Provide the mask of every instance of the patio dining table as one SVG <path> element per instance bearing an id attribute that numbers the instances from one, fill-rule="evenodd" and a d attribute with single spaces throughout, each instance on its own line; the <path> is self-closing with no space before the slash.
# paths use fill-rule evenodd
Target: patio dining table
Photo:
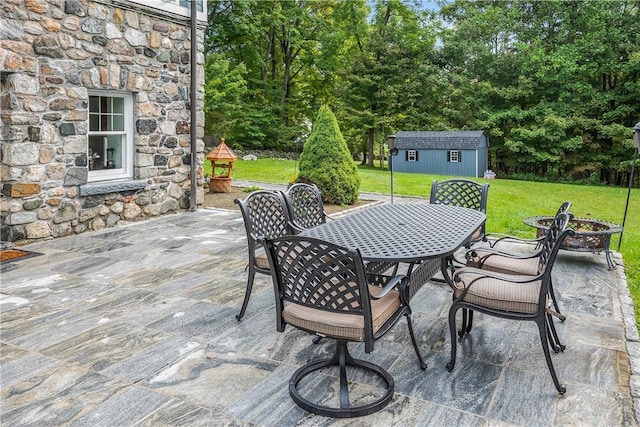
<path id="1" fill-rule="evenodd" d="M 405 204 L 383 204 L 366 208 L 303 231 L 300 235 L 317 238 L 343 246 L 359 249 L 364 261 L 379 266 L 374 272 L 378 273 L 400 263 L 408 263 L 407 275 L 409 279 L 408 295 L 411 299 L 424 283 L 440 270 L 448 284 L 452 284 L 448 269 L 454 253 L 465 244 L 469 242 L 475 230 L 484 224 L 486 217 L 482 212 L 462 207 L 423 203 L 409 203 Z"/>

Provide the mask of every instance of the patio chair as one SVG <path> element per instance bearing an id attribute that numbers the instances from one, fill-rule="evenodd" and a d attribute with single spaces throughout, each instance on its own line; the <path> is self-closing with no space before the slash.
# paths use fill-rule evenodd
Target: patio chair
<path id="1" fill-rule="evenodd" d="M 247 284 L 244 299 L 240 312 L 236 317 L 239 322 L 244 316 L 249 301 L 256 272 L 258 273 L 270 275 L 269 263 L 263 246 L 257 240 L 262 237 L 271 238 L 280 237 L 290 233 L 290 221 L 284 198 L 280 192 L 263 190 L 251 192 L 244 200 L 237 199 L 233 201 L 239 205 L 244 221 L 247 239 L 249 260 L 246 269 L 248 273 Z"/>
<path id="2" fill-rule="evenodd" d="M 422 370 L 426 367 L 418 348 L 411 321 L 411 311 L 406 297 L 407 277 L 402 275 L 396 276 L 383 287 L 368 285 L 363 262 L 359 250 L 345 248 L 320 240 L 296 235 L 264 240 L 276 293 L 277 331 L 283 332 L 287 324 L 304 331 L 335 340 L 336 345 L 333 357 L 308 363 L 295 371 L 289 382 L 289 393 L 297 405 L 312 413 L 335 418 L 357 417 L 373 413 L 387 405 L 392 398 L 394 390 L 394 381 L 390 374 L 381 367 L 370 362 L 352 358 L 347 347 L 347 342 L 364 342 L 365 353 L 374 351 L 374 343 L 392 328 L 401 317 L 406 317 L 412 342 Z M 377 375 L 383 384 L 384 390 L 381 396 L 368 403 L 353 406 L 349 396 L 349 381 L 347 377 L 347 367 L 353 367 Z M 310 393 L 304 393 L 304 385 L 310 385 L 304 378 L 311 374 L 332 366 L 339 366 L 339 403 L 331 406 L 322 403 L 327 398 L 311 399 L 315 387 L 307 387 Z M 321 375 L 316 378 L 331 378 L 331 368 L 327 376 Z"/>
<path id="3" fill-rule="evenodd" d="M 464 207 L 481 211 L 486 214 L 487 201 L 489 184 L 483 184 L 470 180 L 457 178 L 438 182 L 433 180 L 430 196 L 430 203 Z M 479 241 L 486 241 L 485 232 L 485 225 L 483 224 L 473 235 L 467 247 Z"/>
<path id="4" fill-rule="evenodd" d="M 298 232 L 308 228 L 316 226 L 325 222 L 327 217 L 324 208 L 320 190 L 314 184 L 296 183 L 289 187 L 284 194 L 287 207 L 292 225 L 292 229 Z"/>
<path id="5" fill-rule="evenodd" d="M 494 245 L 487 248 L 479 248 L 471 250 L 465 254 L 467 261 L 466 265 L 486 270 L 504 274 L 528 275 L 533 276 L 538 275 L 538 262 L 541 255 L 541 247 L 547 239 L 551 237 L 549 231 L 544 236 L 534 239 L 526 239 L 510 236 L 504 236 L 494 242 Z M 524 253 L 517 253 L 501 251 L 495 247 L 497 243 L 505 243 L 510 242 L 532 244 L 536 244 L 535 250 Z M 555 293 L 552 280 L 550 277 L 549 288 L 549 293 L 554 309 L 551 313 L 562 321 L 566 321 L 566 317 L 561 313 Z M 571 205 L 571 202 L 566 202 L 561 205 L 556 214 L 556 218 L 559 214 L 567 213 Z"/>
<path id="6" fill-rule="evenodd" d="M 535 244 L 535 249 L 539 249 L 543 240 L 547 237 L 544 236 L 532 239 L 528 239 L 504 234 L 496 233 L 490 233 L 486 235 L 488 240 L 489 246 L 493 248 L 503 243 L 515 242 L 518 243 Z M 572 204 L 569 200 L 563 203 L 562 203 L 556 212 L 555 216 L 559 215 L 560 213 L 564 213 L 568 212 Z"/>
<path id="7" fill-rule="evenodd" d="M 430 196 L 430 204 L 442 204 L 463 207 L 481 211 L 486 214 L 486 210 L 489 184 L 482 184 L 471 180 L 459 178 L 439 181 L 433 180 Z M 469 242 L 464 245 L 467 249 L 479 241 L 486 241 L 485 234 L 485 223 L 472 234 Z M 453 255 L 449 264 L 452 270 L 457 266 L 462 266 L 466 263 L 460 260 Z M 438 276 L 430 278 L 431 282 L 446 283 L 445 279 Z"/>
<path id="8" fill-rule="evenodd" d="M 451 359 L 447 366 L 448 371 L 453 371 L 456 360 L 457 341 L 456 330 L 456 315 L 459 308 L 508 319 L 536 322 L 547 365 L 558 393 L 563 395 L 567 390 L 559 381 L 552 363 L 549 346 L 556 352 L 565 350 L 565 346 L 560 344 L 551 315 L 548 311 L 547 304 L 552 270 L 557 253 L 564 238 L 573 234 L 572 230 L 566 227 L 572 215 L 564 213 L 557 216 L 550 227 L 549 238 L 544 242 L 538 261 L 538 274 L 534 276 L 506 275 L 472 267 L 465 267 L 454 272 L 454 299 L 449 312 L 449 324 L 451 339 Z M 464 315 L 462 326 L 457 335 L 462 340 L 471 330 L 471 323 L 465 324 Z"/>

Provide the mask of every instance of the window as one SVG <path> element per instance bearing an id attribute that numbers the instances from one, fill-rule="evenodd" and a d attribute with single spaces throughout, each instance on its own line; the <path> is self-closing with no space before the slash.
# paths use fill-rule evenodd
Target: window
<path id="1" fill-rule="evenodd" d="M 452 150 L 448 151 L 448 162 L 461 162 L 461 152 L 456 150 Z"/>
<path id="2" fill-rule="evenodd" d="M 89 92 L 89 121 L 88 150 L 87 155 L 89 172 L 88 181 L 96 181 L 123 178 L 131 178 L 133 174 L 133 117 L 132 96 L 127 93 L 115 93 L 111 91 L 107 93 Z"/>
<path id="3" fill-rule="evenodd" d="M 196 9 L 198 12 L 202 12 L 203 10 L 203 0 L 196 0 Z M 180 0 L 180 6 L 188 8 L 190 8 L 190 6 L 189 2 L 193 0 Z"/>
<path id="4" fill-rule="evenodd" d="M 178 14 L 189 18 L 191 13 L 190 8 L 191 0 L 112 0 L 110 1 L 121 3 L 128 6 L 131 3 L 136 3 L 171 14 Z M 196 0 L 196 5 L 197 19 L 205 23 L 207 22 L 207 2 L 203 0 Z"/>
<path id="5" fill-rule="evenodd" d="M 410 162 L 414 162 L 418 161 L 418 154 L 417 150 L 407 150 L 406 153 L 406 161 Z"/>

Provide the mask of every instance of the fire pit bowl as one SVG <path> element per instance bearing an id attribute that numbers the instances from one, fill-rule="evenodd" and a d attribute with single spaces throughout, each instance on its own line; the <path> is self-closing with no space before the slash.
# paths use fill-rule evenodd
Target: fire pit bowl
<path id="1" fill-rule="evenodd" d="M 612 234 L 623 232 L 623 227 L 617 224 L 605 221 L 589 218 L 572 218 L 568 226 L 576 233 L 572 236 L 566 237 L 561 245 L 561 249 L 572 251 L 600 253 L 599 252 L 604 251 L 609 269 L 614 269 L 616 265 L 611 258 L 609 247 Z M 535 228 L 537 237 L 541 237 L 545 235 L 554 218 L 550 216 L 536 216 L 524 218 L 524 223 Z"/>

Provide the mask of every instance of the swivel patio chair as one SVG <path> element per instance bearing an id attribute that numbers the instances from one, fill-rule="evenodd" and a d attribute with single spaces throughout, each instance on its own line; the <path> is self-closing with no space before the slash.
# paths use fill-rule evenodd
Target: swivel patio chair
<path id="1" fill-rule="evenodd" d="M 317 186 L 312 184 L 300 183 L 296 183 L 289 187 L 284 194 L 287 207 L 292 225 L 292 229 L 297 232 L 326 222 L 327 216 L 325 212 L 321 194 Z"/>
<path id="2" fill-rule="evenodd" d="M 368 285 L 360 250 L 344 248 L 318 239 L 290 235 L 274 239 L 265 239 L 264 243 L 268 255 L 276 296 L 277 331 L 283 332 L 287 324 L 304 331 L 336 340 L 335 352 L 332 358 L 310 362 L 295 371 L 289 382 L 289 393 L 297 405 L 312 413 L 330 417 L 342 418 L 362 416 L 376 412 L 388 404 L 393 397 L 394 381 L 390 374 L 381 367 L 370 362 L 352 358 L 347 347 L 347 342 L 364 342 L 365 353 L 374 351 L 374 343 L 392 328 L 401 317 L 406 317 L 413 346 L 422 369 L 427 368 L 418 349 L 411 320 L 411 311 L 406 297 L 407 287 L 407 277 L 402 275 L 396 276 L 383 287 Z M 349 381 L 347 377 L 347 367 L 354 367 L 376 375 L 382 381 L 384 390 L 376 391 L 374 399 L 360 405 L 352 405 L 349 396 Z M 302 379 L 323 369 L 327 375 L 318 374 L 313 377 L 328 380 L 331 376 L 330 366 L 339 366 L 339 397 L 332 406 L 322 403 L 323 399 L 310 399 L 315 387 L 305 387 L 308 383 Z"/>
<path id="3" fill-rule="evenodd" d="M 263 237 L 271 238 L 280 237 L 290 233 L 290 220 L 285 201 L 280 192 L 261 190 L 250 193 L 244 200 L 237 199 L 233 201 L 239 205 L 243 217 L 247 237 L 249 261 L 245 270 L 248 270 L 247 284 L 244 298 L 240 313 L 236 316 L 237 320 L 241 320 L 245 313 L 250 297 L 256 272 L 258 273 L 270 275 L 269 263 L 263 246 L 257 240 Z"/>
<path id="4" fill-rule="evenodd" d="M 565 346 L 560 344 L 551 315 L 548 311 L 547 302 L 551 280 L 551 274 L 557 253 L 564 238 L 573 234 L 572 230 L 566 227 L 572 215 L 564 213 L 557 216 L 549 229 L 549 237 L 543 244 L 538 263 L 538 274 L 534 276 L 506 275 L 471 267 L 465 267 L 454 272 L 454 299 L 449 312 L 449 324 L 451 340 L 451 359 L 447 366 L 448 371 L 453 371 L 456 360 L 457 338 L 463 339 L 471 330 L 471 323 L 466 324 L 463 316 L 462 326 L 456 337 L 456 314 L 459 309 L 479 312 L 507 319 L 536 322 L 547 365 L 558 393 L 564 394 L 566 389 L 559 381 L 552 363 L 549 346 L 556 352 L 565 350 Z"/>
<path id="5" fill-rule="evenodd" d="M 477 248 L 470 251 L 465 255 L 467 261 L 466 265 L 504 274 L 510 274 L 534 276 L 538 274 L 538 263 L 541 252 L 540 248 L 550 236 L 549 230 L 545 235 L 539 238 L 533 239 L 525 239 L 512 236 L 504 236 L 497 240 L 488 248 Z M 534 250 L 523 253 L 506 252 L 497 248 L 495 245 L 508 242 L 516 243 L 535 244 L 536 246 Z M 550 278 L 549 289 L 549 295 L 553 304 L 554 310 L 550 312 L 562 321 L 566 321 L 566 317 L 561 313 L 553 286 L 553 282 Z M 556 217 L 561 214 L 567 213 L 572 203 L 567 201 L 562 204 L 556 213 Z"/>

